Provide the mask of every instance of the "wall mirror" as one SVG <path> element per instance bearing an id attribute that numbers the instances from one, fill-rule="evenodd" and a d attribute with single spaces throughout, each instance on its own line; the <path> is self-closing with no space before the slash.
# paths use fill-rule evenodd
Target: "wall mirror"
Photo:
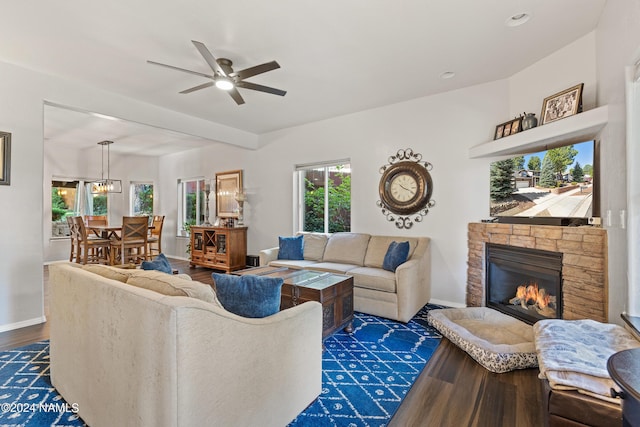
<path id="1" fill-rule="evenodd" d="M 238 218 L 239 214 L 239 207 L 235 197 L 236 193 L 240 191 L 243 187 L 242 178 L 242 170 L 235 170 L 226 172 L 216 173 L 216 216 L 222 218 Z"/>

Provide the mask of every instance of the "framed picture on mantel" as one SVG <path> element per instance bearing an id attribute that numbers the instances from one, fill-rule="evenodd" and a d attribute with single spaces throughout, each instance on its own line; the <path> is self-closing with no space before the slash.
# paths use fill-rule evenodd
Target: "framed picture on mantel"
<path id="1" fill-rule="evenodd" d="M 495 140 L 520 132 L 522 129 L 522 117 L 518 117 L 514 119 L 502 124 L 498 125 L 495 132 L 494 136 L 494 140 Z"/>
<path id="2" fill-rule="evenodd" d="M 577 85 L 550 96 L 544 99 L 541 116 L 541 125 L 548 123 L 567 117 L 571 116 L 580 112 L 582 107 L 582 100 L 583 82 Z"/>

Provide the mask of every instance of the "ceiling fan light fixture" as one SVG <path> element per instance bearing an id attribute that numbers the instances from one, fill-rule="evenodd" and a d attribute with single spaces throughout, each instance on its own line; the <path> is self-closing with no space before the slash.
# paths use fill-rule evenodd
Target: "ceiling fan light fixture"
<path id="1" fill-rule="evenodd" d="M 216 87 L 222 90 L 228 91 L 234 88 L 236 86 L 235 85 L 232 80 L 226 77 L 221 77 L 217 79 L 216 78 L 215 85 Z"/>

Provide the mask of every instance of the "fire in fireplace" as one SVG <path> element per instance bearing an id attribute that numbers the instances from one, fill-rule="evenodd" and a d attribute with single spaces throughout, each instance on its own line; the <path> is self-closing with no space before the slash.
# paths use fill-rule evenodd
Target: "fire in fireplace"
<path id="1" fill-rule="evenodd" d="M 539 288 L 537 283 L 532 284 L 518 286 L 515 296 L 509 300 L 509 303 L 513 305 L 519 305 L 526 310 L 535 310 L 537 313 L 549 318 L 556 318 L 556 305 L 557 297 L 548 293 L 545 288 Z"/>
<path id="2" fill-rule="evenodd" d="M 487 243 L 486 247 L 485 292 L 487 306 L 532 324 L 541 319 L 562 318 L 562 253 L 554 252 Z"/>

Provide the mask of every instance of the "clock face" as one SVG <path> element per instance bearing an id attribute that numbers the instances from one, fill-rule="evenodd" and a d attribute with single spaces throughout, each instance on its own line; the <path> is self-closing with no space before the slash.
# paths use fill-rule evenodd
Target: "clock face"
<path id="1" fill-rule="evenodd" d="M 412 199 L 416 194 L 418 189 L 418 185 L 414 177 L 406 173 L 402 173 L 397 175 L 391 179 L 390 184 L 390 192 L 391 196 L 399 202 L 406 202 Z"/>
<path id="2" fill-rule="evenodd" d="M 431 177 L 426 168 L 416 162 L 409 161 L 405 161 L 391 165 L 384 171 L 380 181 L 379 191 L 381 203 L 390 211 L 399 215 L 409 215 L 418 212 L 428 205 L 432 191 L 432 184 Z"/>

